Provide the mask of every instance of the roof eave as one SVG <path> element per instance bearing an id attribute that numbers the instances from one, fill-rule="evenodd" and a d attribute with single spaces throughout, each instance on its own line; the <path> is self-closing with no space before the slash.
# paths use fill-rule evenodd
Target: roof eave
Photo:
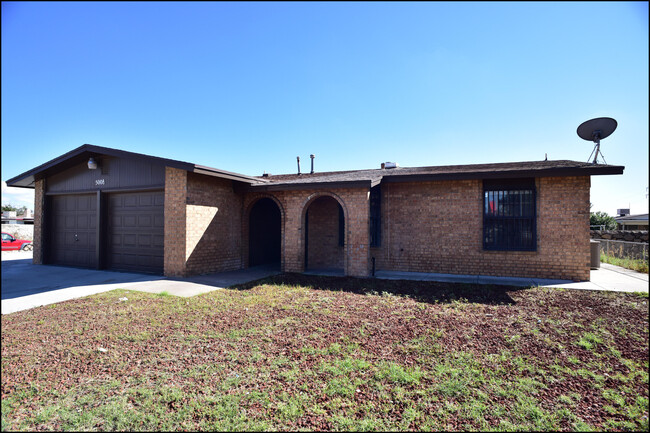
<path id="1" fill-rule="evenodd" d="M 156 164 L 177 168 L 190 172 L 228 179 L 249 184 L 265 182 L 257 178 L 210 167 L 198 165 L 181 161 L 158 157 L 132 152 L 92 145 L 85 144 L 77 148 L 19 175 L 7 180 L 7 185 L 12 187 L 35 188 L 35 181 L 43 177 L 43 174 L 47 171 L 63 164 L 85 153 L 112 156 L 122 158 L 141 159 L 150 161 Z"/>
<path id="2" fill-rule="evenodd" d="M 581 167 L 559 168 L 524 170 L 492 171 L 486 171 L 459 173 L 440 173 L 418 174 L 411 175 L 407 174 L 401 175 L 384 176 L 382 182 L 390 183 L 405 182 L 415 182 L 441 180 L 460 180 L 483 179 L 521 178 L 540 177 L 554 177 L 603 175 L 614 175 L 623 174 L 624 166 L 594 166 L 592 167 Z"/>
<path id="3" fill-rule="evenodd" d="M 192 170 L 187 170 L 199 174 L 201 174 L 218 177 L 246 183 L 253 184 L 261 182 L 265 183 L 269 181 L 263 180 L 256 177 L 249 176 L 227 171 L 199 165 L 195 165 Z"/>
<path id="4" fill-rule="evenodd" d="M 262 185 L 250 185 L 249 190 L 252 191 L 281 191 L 296 190 L 319 189 L 344 188 L 369 188 L 379 183 L 379 180 L 373 181 L 369 179 L 364 180 L 346 181 L 320 182 L 311 182 L 291 183 L 277 184 L 269 183 Z"/>

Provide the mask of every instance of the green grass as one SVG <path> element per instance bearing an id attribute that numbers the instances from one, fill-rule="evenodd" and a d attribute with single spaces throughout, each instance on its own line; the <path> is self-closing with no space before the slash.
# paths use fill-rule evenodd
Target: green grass
<path id="1" fill-rule="evenodd" d="M 637 259 L 623 258 L 619 258 L 607 255 L 601 252 L 601 262 L 610 264 L 632 270 L 648 274 L 649 272 L 649 265 L 647 259 L 646 261 Z"/>
<path id="2" fill-rule="evenodd" d="M 363 288 L 344 286 L 350 281 L 318 279 L 297 284 L 289 282 L 257 284 L 240 290 L 224 290 L 189 298 L 117 290 L 59 304 L 55 309 L 44 307 L 2 316 L 2 430 L 146 431 L 173 430 L 265 431 L 272 430 L 395 431 L 420 430 L 519 431 L 648 430 L 648 298 L 632 294 L 542 289 L 466 292 L 473 287 L 460 287 L 452 298 L 449 286 L 410 286 L 400 293 L 393 282 L 361 281 Z M 116 302 L 126 294 L 130 302 Z"/>
<path id="3" fill-rule="evenodd" d="M 406 369 L 400 365 L 393 362 L 381 362 L 378 367 L 378 370 L 374 377 L 380 380 L 384 380 L 398 384 L 407 384 L 418 383 L 423 374 L 417 366 L 415 369 L 407 368 Z"/>
<path id="4" fill-rule="evenodd" d="M 577 343 L 577 345 L 587 350 L 591 350 L 598 345 L 603 343 L 602 339 L 596 335 L 592 333 L 586 333 L 582 335 Z"/>

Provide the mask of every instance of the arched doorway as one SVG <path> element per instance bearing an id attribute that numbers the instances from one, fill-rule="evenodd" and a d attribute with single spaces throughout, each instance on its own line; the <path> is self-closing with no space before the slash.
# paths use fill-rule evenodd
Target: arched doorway
<path id="1" fill-rule="evenodd" d="M 305 271 L 311 271 L 318 270 L 340 272 L 344 271 L 345 251 L 345 221 L 343 209 L 337 200 L 330 196 L 322 196 L 317 198 L 308 206 L 305 217 Z"/>
<path id="2" fill-rule="evenodd" d="M 262 198 L 255 203 L 250 212 L 249 219 L 249 266 L 254 266 L 266 264 L 275 264 L 280 265 L 281 255 L 281 213 L 277 204 L 271 198 Z"/>

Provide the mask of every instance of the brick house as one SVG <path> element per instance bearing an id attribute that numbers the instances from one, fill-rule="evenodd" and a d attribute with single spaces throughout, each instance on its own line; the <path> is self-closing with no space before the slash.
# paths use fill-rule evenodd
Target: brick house
<path id="1" fill-rule="evenodd" d="M 169 276 L 185 276 L 239 269 L 264 264 L 277 264 L 284 272 L 302 272 L 312 269 L 335 269 L 343 275 L 366 277 L 376 270 L 589 280 L 590 262 L 589 231 L 590 175 L 622 174 L 625 167 L 563 160 L 428 167 L 398 167 L 388 164 L 376 169 L 320 173 L 249 176 L 189 163 L 91 145 L 85 145 L 7 181 L 8 186 L 35 188 L 34 223 L 34 262 L 103 269 L 160 273 Z"/>

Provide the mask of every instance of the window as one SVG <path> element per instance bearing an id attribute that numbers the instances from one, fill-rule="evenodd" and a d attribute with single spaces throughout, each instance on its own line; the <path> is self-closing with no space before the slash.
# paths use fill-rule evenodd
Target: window
<path id="1" fill-rule="evenodd" d="M 483 180 L 484 193 L 483 214 L 483 246 L 485 250 L 530 251 L 536 251 L 536 203 L 534 179 L 518 179 L 514 180 L 501 180 L 495 181 Z"/>
<path id="2" fill-rule="evenodd" d="M 377 247 L 381 246 L 381 194 L 380 185 L 371 188 L 370 193 L 370 200 L 369 204 L 370 210 L 370 247 Z"/>

